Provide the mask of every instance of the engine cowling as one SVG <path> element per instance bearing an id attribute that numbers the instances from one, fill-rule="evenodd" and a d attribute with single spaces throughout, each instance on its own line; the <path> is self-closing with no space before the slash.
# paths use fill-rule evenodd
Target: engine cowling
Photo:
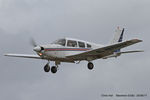
<path id="1" fill-rule="evenodd" d="M 42 52 L 40 51 L 44 50 L 44 47 L 36 46 L 36 48 L 35 46 L 33 50 L 37 52 Z"/>

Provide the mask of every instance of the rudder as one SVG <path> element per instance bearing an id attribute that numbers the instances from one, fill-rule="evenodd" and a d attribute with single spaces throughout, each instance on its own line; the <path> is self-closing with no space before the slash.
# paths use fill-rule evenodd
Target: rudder
<path id="1" fill-rule="evenodd" d="M 118 26 L 116 30 L 115 32 L 116 32 L 112 41 L 111 40 L 111 44 L 117 43 L 118 42 L 122 42 L 123 38 L 124 30 L 124 28 L 121 30 Z M 113 51 L 116 53 L 120 52 L 120 49 L 117 49 L 119 50 Z"/>
<path id="2" fill-rule="evenodd" d="M 118 42 L 122 42 L 123 38 L 124 30 L 124 28 L 121 30 L 118 26 L 116 30 L 115 29 L 115 34 L 113 40 L 112 39 L 111 44 L 117 43 Z"/>

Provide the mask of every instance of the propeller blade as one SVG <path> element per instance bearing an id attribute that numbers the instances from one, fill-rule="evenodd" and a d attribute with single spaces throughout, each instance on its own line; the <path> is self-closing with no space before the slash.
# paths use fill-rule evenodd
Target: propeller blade
<path id="1" fill-rule="evenodd" d="M 32 38 L 31 37 L 30 44 L 34 47 L 38 46 L 37 45 L 34 39 Z"/>

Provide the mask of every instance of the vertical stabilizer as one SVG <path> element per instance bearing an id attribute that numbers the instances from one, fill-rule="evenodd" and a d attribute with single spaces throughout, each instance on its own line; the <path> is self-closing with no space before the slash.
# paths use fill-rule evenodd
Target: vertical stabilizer
<path id="1" fill-rule="evenodd" d="M 111 44 L 117 43 L 118 42 L 122 42 L 123 38 L 124 30 L 124 28 L 121 30 L 118 26 L 116 30 L 115 29 L 115 34 L 113 40 L 112 39 Z M 115 51 L 113 52 L 116 53 L 120 52 L 120 49 L 119 49 Z"/>
<path id="2" fill-rule="evenodd" d="M 118 26 L 116 30 L 115 29 L 115 34 L 112 41 L 111 40 L 111 44 L 117 43 L 118 42 L 122 42 L 123 38 L 124 30 L 124 28 L 121 30 Z"/>

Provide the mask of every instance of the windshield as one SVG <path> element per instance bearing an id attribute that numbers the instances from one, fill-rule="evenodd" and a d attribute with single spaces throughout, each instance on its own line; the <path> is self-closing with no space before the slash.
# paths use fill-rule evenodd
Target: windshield
<path id="1" fill-rule="evenodd" d="M 64 39 L 60 39 L 55 41 L 51 44 L 58 44 L 64 46 L 65 46 L 66 42 L 66 40 Z"/>

